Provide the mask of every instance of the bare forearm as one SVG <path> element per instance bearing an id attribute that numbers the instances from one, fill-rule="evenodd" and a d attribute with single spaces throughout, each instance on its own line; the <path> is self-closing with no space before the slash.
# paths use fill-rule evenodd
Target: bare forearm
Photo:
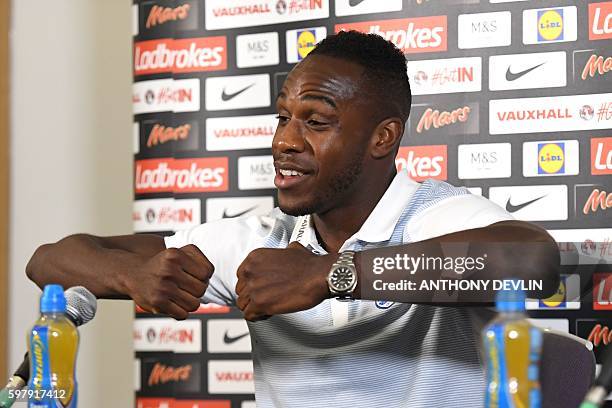
<path id="1" fill-rule="evenodd" d="M 112 238 L 102 238 L 84 234 L 78 234 L 69 236 L 53 244 L 44 245 L 38 248 L 27 265 L 26 270 L 27 276 L 40 287 L 50 283 L 58 283 L 66 287 L 81 285 L 86 287 L 98 297 L 103 298 L 129 298 L 124 282 L 125 275 L 144 263 L 146 254 L 135 252 L 135 248 L 123 245 Z M 152 255 L 158 249 L 164 249 L 154 238 L 150 240 L 153 245 Z M 144 236 L 140 241 L 148 239 Z"/>

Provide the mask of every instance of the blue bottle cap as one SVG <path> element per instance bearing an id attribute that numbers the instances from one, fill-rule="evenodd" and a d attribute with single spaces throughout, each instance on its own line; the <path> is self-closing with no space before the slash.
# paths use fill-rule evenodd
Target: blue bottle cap
<path id="1" fill-rule="evenodd" d="M 520 312 L 525 311 L 526 292 L 522 289 L 511 290 L 507 290 L 501 290 L 496 293 L 496 307 L 499 312 Z"/>
<path id="2" fill-rule="evenodd" d="M 62 286 L 57 284 L 49 284 L 44 287 L 43 294 L 40 303 L 40 307 L 41 313 L 66 312 L 66 299 L 64 295 L 64 291 Z"/>

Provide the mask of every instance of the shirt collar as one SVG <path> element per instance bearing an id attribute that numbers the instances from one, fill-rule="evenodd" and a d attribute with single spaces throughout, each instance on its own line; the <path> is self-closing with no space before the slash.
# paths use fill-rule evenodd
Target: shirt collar
<path id="1" fill-rule="evenodd" d="M 389 240 L 401 215 L 419 184 L 410 178 L 406 170 L 397 173 L 392 182 L 360 229 L 342 245 L 341 251 L 348 249 L 358 240 L 371 243 Z M 298 217 L 289 242 L 297 241 L 302 245 L 316 252 L 325 253 L 317 240 L 311 215 L 307 215 Z"/>

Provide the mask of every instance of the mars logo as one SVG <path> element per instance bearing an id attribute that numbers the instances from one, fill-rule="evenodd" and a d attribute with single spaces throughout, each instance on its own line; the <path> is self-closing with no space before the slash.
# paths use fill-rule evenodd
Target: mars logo
<path id="1" fill-rule="evenodd" d="M 183 366 L 175 367 L 167 366 L 160 363 L 155 363 L 155 364 L 148 379 L 148 385 L 150 386 L 172 382 L 180 382 L 189 380 L 193 366 L 189 364 Z"/>
<path id="2" fill-rule="evenodd" d="M 586 80 L 590 77 L 591 79 L 597 75 L 604 76 L 612 69 L 612 57 L 606 57 L 604 60 L 604 57 L 593 53 L 589 58 L 585 65 L 581 75 L 582 80 Z"/>
<path id="3" fill-rule="evenodd" d="M 538 18 L 538 41 L 550 41 L 563 40 L 563 9 L 551 9 L 549 10 L 539 10 L 537 14 Z"/>
<path id="4" fill-rule="evenodd" d="M 588 10 L 589 12 L 589 28 L 590 26 L 589 37 L 590 40 L 599 40 L 612 38 L 612 2 L 604 2 L 600 3 L 595 3 L 589 4 Z"/>
<path id="5" fill-rule="evenodd" d="M 436 110 L 429 108 L 426 109 L 418 123 L 416 130 L 417 133 L 421 133 L 430 129 L 432 126 L 437 129 L 445 126 L 459 122 L 467 122 L 471 109 L 468 105 L 449 112 Z"/>
<path id="6" fill-rule="evenodd" d="M 184 140 L 189 138 L 191 129 L 191 125 L 189 124 L 182 125 L 174 128 L 169 126 L 167 127 L 159 124 L 155 124 L 151 130 L 147 142 L 147 146 L 150 147 L 155 146 L 159 144 L 163 144 L 169 141 L 175 141 Z"/>
<path id="7" fill-rule="evenodd" d="M 610 347 L 612 347 L 612 319 L 578 319 L 576 324 L 577 326 L 577 335 L 593 343 L 593 350 L 597 363 L 601 364 L 604 356 L 604 352 Z"/>
<path id="8" fill-rule="evenodd" d="M 188 18 L 191 5 L 189 4 L 184 4 L 173 8 L 169 7 L 164 7 L 156 5 L 153 6 L 150 11 L 146 21 L 146 28 L 150 28 L 171 21 L 184 20 Z"/>
<path id="9" fill-rule="evenodd" d="M 602 324 L 598 324 L 593 327 L 591 332 L 588 337 L 588 340 L 592 342 L 595 347 L 602 346 L 609 346 L 612 342 L 612 332 L 608 326 L 600 325 Z"/>
<path id="10" fill-rule="evenodd" d="M 601 175 L 612 174 L 612 137 L 608 137 L 604 138 L 591 138 L 591 173 L 594 175 Z"/>
<path id="11" fill-rule="evenodd" d="M 447 51 L 447 16 L 430 16 L 424 17 L 364 22 L 341 24 L 335 26 L 335 32 L 354 30 L 369 33 L 377 34 L 392 42 L 405 53 L 430 52 Z"/>
<path id="12" fill-rule="evenodd" d="M 555 174 L 564 173 L 565 151 L 565 147 L 564 143 L 561 142 L 557 143 L 542 143 L 538 144 L 538 174 Z"/>
<path id="13" fill-rule="evenodd" d="M 594 285 L 593 290 L 593 310 L 612 310 L 612 273 L 597 273 L 593 275 L 593 281 Z"/>
<path id="14" fill-rule="evenodd" d="M 307 56 L 314 48 L 316 44 L 316 34 L 314 30 L 304 30 L 302 31 L 298 31 L 297 36 L 297 45 L 298 59 L 301 60 Z"/>
<path id="15" fill-rule="evenodd" d="M 398 154 L 395 160 L 398 171 L 406 169 L 409 175 L 413 180 L 420 181 L 430 178 L 442 180 L 447 180 L 447 145 L 432 145 L 428 146 L 404 146 L 399 148 Z"/>
<path id="16" fill-rule="evenodd" d="M 600 209 L 603 211 L 608 209 L 608 208 L 612 207 L 612 193 L 606 193 L 606 191 L 593 188 L 593 189 L 582 209 L 582 214 L 587 215 L 591 212 L 596 213 Z"/>

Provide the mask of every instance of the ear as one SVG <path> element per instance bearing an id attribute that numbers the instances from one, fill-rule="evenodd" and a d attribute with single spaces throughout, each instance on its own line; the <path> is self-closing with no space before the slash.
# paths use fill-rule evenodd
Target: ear
<path id="1" fill-rule="evenodd" d="M 380 122 L 374 131 L 371 141 L 370 150 L 371 154 L 374 159 L 379 159 L 387 156 L 394 151 L 396 147 L 403 135 L 404 127 L 404 122 L 399 118 L 394 117 L 390 118 L 387 118 Z"/>

